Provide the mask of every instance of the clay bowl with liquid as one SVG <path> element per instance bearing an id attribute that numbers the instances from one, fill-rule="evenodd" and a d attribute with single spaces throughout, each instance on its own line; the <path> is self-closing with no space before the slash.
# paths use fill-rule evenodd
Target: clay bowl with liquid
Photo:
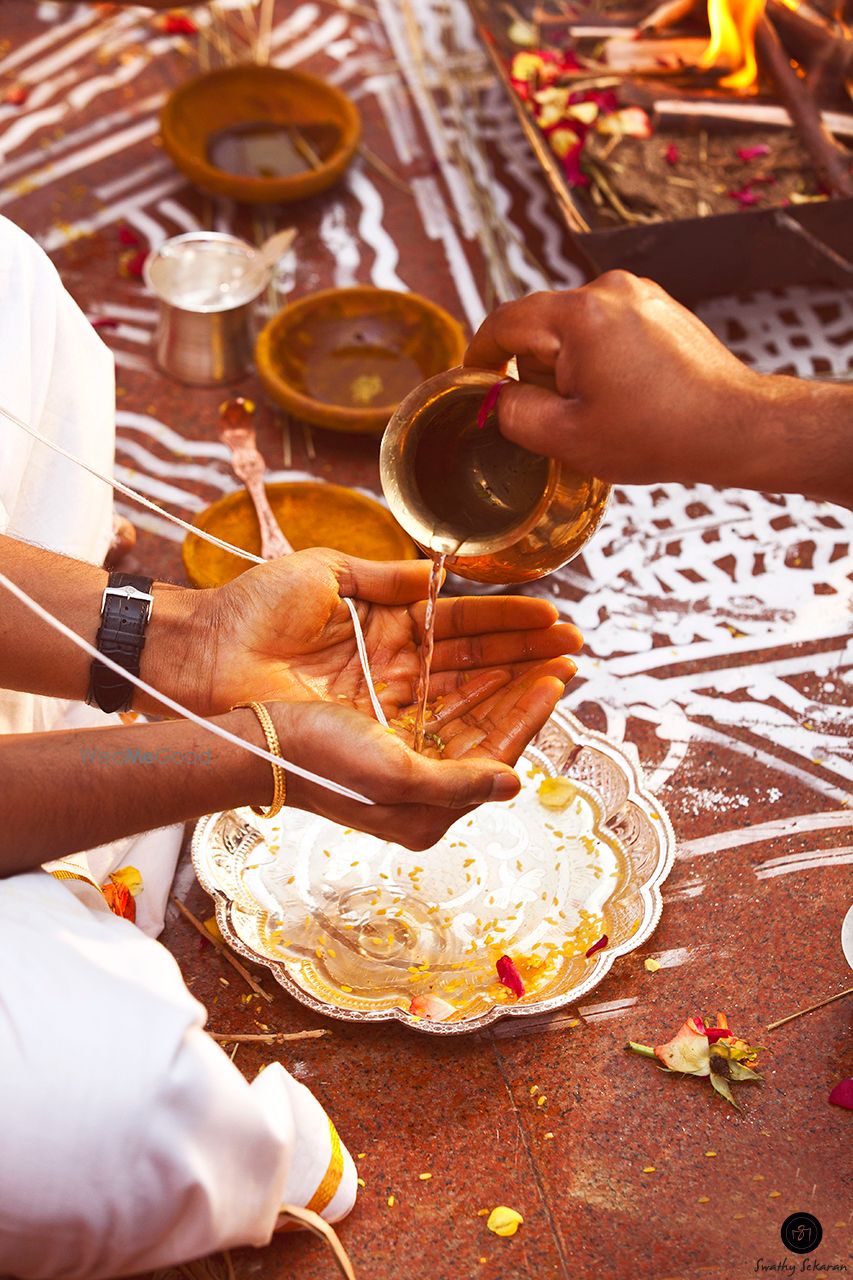
<path id="1" fill-rule="evenodd" d="M 270 398 L 300 420 L 322 427 L 353 433 L 382 432 L 400 402 L 421 382 L 460 363 L 468 341 L 461 326 L 449 313 L 420 295 L 364 286 L 319 291 L 288 305 L 270 321 L 259 336 L 255 351 L 258 373 Z"/>
<path id="2" fill-rule="evenodd" d="M 361 120 L 356 106 L 340 91 L 323 80 L 295 70 L 263 65 L 247 65 L 218 69 L 192 79 L 170 95 L 163 110 L 160 123 L 163 146 L 177 167 L 201 190 L 251 204 L 296 201 L 322 192 L 339 179 L 356 152 L 361 136 Z"/>
<path id="3" fill-rule="evenodd" d="M 279 524 L 295 551 L 321 546 L 370 560 L 409 560 L 419 558 L 418 548 L 381 503 L 344 486 L 309 481 L 271 483 L 266 486 L 267 497 Z M 201 513 L 194 523 L 203 530 L 256 555 L 260 555 L 260 535 L 254 507 L 245 488 L 224 496 Z M 197 587 L 214 587 L 230 581 L 252 565 L 248 562 L 189 533 L 183 544 L 183 560 L 188 577 Z"/>

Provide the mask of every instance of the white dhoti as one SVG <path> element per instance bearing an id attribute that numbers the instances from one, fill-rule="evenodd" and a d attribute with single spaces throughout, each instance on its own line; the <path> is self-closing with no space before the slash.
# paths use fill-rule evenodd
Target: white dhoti
<path id="1" fill-rule="evenodd" d="M 116 868 L 134 864 L 144 875 L 136 926 L 111 914 L 97 889 L 79 880 L 57 880 L 42 870 L 0 881 L 0 1276 L 97 1280 L 155 1269 L 239 1244 L 264 1245 L 272 1234 L 282 1202 L 312 1206 L 332 1223 L 350 1211 L 356 1195 L 356 1169 L 319 1103 L 278 1064 L 272 1064 L 250 1085 L 203 1029 L 206 1012 L 188 991 L 170 954 L 157 941 L 180 842 L 180 829 L 173 828 L 113 844 L 71 860 L 99 884 Z M 25 234 L 0 217 L 0 404 L 105 473 L 112 470 L 114 394 L 111 356 L 64 289 L 48 259 Z M 107 488 L 0 417 L 0 533 L 100 564 L 110 543 L 112 500 Z M 0 690 L 0 734 L 112 721 L 87 708 Z"/>

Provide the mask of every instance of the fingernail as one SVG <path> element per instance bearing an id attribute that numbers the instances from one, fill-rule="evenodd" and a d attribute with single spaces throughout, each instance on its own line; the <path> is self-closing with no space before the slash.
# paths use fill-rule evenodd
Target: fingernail
<path id="1" fill-rule="evenodd" d="M 520 781 L 514 773 L 500 773 L 494 779 L 490 796 L 491 801 L 505 801 L 514 798 L 520 790 Z"/>

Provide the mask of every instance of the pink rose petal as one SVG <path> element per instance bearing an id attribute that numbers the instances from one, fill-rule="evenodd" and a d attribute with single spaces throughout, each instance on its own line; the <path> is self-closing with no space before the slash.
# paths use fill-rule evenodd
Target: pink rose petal
<path id="1" fill-rule="evenodd" d="M 501 983 L 511 991 L 517 998 L 521 998 L 525 993 L 524 983 L 513 960 L 508 955 L 503 955 L 498 960 L 496 964 L 497 975 Z"/>
<path id="2" fill-rule="evenodd" d="M 605 934 L 600 938 L 586 951 L 585 955 L 586 959 L 590 957 L 607 946 L 608 942 L 608 935 Z"/>
<path id="3" fill-rule="evenodd" d="M 759 194 L 752 191 L 751 187 L 747 185 L 743 188 L 738 190 L 732 190 L 728 192 L 729 197 L 736 201 L 742 207 L 746 207 L 753 206 L 759 203 L 761 198 Z"/>
<path id="4" fill-rule="evenodd" d="M 670 143 L 663 153 L 665 161 L 671 166 L 677 165 L 680 159 L 680 153 L 676 143 Z"/>
<path id="5" fill-rule="evenodd" d="M 853 1110 L 853 1078 L 849 1078 L 840 1082 L 834 1087 L 829 1095 L 829 1102 L 849 1110 Z"/>

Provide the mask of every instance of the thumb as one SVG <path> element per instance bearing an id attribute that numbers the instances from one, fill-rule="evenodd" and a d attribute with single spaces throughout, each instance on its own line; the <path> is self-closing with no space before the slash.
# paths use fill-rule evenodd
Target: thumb
<path id="1" fill-rule="evenodd" d="M 499 398 L 497 408 L 500 431 L 508 439 L 532 452 L 570 463 L 574 460 L 577 440 L 579 403 L 539 386 L 528 383 L 516 383 L 505 386 Z"/>
<path id="2" fill-rule="evenodd" d="M 344 555 L 337 571 L 340 593 L 342 597 L 358 598 L 373 603 L 388 605 L 402 605 L 423 599 L 427 596 L 431 566 L 430 562 L 424 559 L 382 562 L 365 560 Z"/>
<path id="3" fill-rule="evenodd" d="M 490 759 L 474 760 L 432 759 L 426 756 L 408 753 L 415 756 L 409 767 L 409 776 L 406 781 L 408 794 L 399 797 L 407 803 L 424 804 L 440 808 L 467 809 L 489 801 L 513 799 L 520 789 L 519 777 L 509 766 Z"/>

